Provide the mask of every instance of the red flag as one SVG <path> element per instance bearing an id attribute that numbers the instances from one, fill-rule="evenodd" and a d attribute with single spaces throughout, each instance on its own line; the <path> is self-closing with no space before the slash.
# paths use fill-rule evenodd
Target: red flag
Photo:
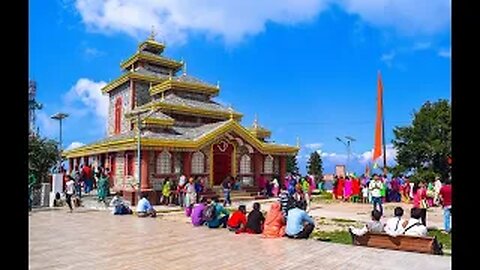
<path id="1" fill-rule="evenodd" d="M 374 161 L 379 157 L 382 155 L 382 137 L 383 109 L 383 86 L 380 72 L 378 72 L 377 99 L 377 112 L 375 128 L 375 134 L 374 147 L 372 159 Z"/>

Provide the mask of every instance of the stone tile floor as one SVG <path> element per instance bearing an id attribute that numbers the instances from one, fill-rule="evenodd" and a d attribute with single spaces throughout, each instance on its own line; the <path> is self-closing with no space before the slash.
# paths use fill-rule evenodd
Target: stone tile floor
<path id="1" fill-rule="evenodd" d="M 420 254 L 376 249 L 321 242 L 313 240 L 263 239 L 259 236 L 249 235 L 236 235 L 223 229 L 193 228 L 188 222 L 149 218 L 143 219 L 132 216 L 113 216 L 108 212 L 78 208 L 71 214 L 65 208 L 46 211 L 34 211 L 29 214 L 29 259 L 30 269 L 207 269 L 366 269 L 370 270 L 381 269 L 437 269 L 451 269 L 451 257 Z"/>

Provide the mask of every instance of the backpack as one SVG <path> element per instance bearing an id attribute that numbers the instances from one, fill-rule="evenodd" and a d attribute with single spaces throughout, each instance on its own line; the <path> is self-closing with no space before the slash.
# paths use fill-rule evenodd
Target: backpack
<path id="1" fill-rule="evenodd" d="M 209 222 L 216 218 L 216 204 L 209 204 L 204 210 L 202 214 L 202 217 L 204 221 Z"/>

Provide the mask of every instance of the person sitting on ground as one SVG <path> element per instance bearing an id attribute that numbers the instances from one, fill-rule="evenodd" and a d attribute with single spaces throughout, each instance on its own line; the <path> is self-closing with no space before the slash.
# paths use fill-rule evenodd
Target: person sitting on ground
<path id="1" fill-rule="evenodd" d="M 253 234 L 261 234 L 263 230 L 263 226 L 265 219 L 262 212 L 260 210 L 260 204 L 257 202 L 253 204 L 253 209 L 248 215 L 247 221 L 246 228 L 245 232 Z"/>
<path id="2" fill-rule="evenodd" d="M 271 206 L 269 211 L 266 215 L 266 216 L 264 224 L 263 236 L 267 238 L 274 238 L 283 237 L 285 234 L 285 219 L 282 213 L 280 203 L 278 202 L 274 202 Z"/>
<path id="3" fill-rule="evenodd" d="M 203 220 L 203 215 L 204 209 L 205 209 L 207 204 L 207 200 L 206 198 L 202 198 L 200 203 L 194 205 L 194 206 L 191 213 L 191 221 L 193 226 L 202 226 L 205 222 L 204 218 Z"/>
<path id="4" fill-rule="evenodd" d="M 234 212 L 228 220 L 227 225 L 228 229 L 233 232 L 242 231 L 245 229 L 247 223 L 246 212 L 246 206 L 241 204 L 238 208 L 238 210 Z"/>
<path id="5" fill-rule="evenodd" d="M 129 215 L 133 213 L 133 211 L 129 208 L 121 197 L 117 194 L 116 194 L 110 202 L 110 207 L 113 207 L 112 214 L 115 215 Z"/>
<path id="6" fill-rule="evenodd" d="M 380 221 L 382 214 L 379 210 L 375 209 L 371 213 L 372 220 L 366 224 L 363 228 L 359 229 L 357 229 L 352 226 L 349 227 L 349 231 L 354 234 L 358 236 L 361 236 L 367 233 L 367 232 L 372 233 L 380 233 L 384 232 L 384 223 L 383 225 Z"/>
<path id="7" fill-rule="evenodd" d="M 230 214 L 228 210 L 224 208 L 222 204 L 219 203 L 219 201 L 218 197 L 215 197 L 213 202 L 209 205 L 207 207 L 204 211 L 204 215 L 203 216 L 205 221 L 206 221 L 209 228 L 218 228 L 221 226 L 224 228 L 228 227 L 227 226 L 227 222 L 229 215 Z"/>
<path id="8" fill-rule="evenodd" d="M 404 219 L 402 219 L 402 217 L 404 213 L 404 211 L 402 207 L 396 207 L 394 210 L 394 217 L 387 220 L 386 224 L 384 228 L 385 232 L 391 236 L 395 236 L 399 235 L 403 233 L 403 227 Z"/>
<path id="9" fill-rule="evenodd" d="M 137 206 L 137 216 L 140 217 L 148 217 L 148 216 L 152 217 L 156 217 L 156 212 L 155 210 L 150 203 L 147 198 L 147 194 L 146 193 L 142 193 L 141 197 L 141 201 L 140 199 Z"/>
<path id="10" fill-rule="evenodd" d="M 418 208 L 412 208 L 411 211 L 411 216 L 409 220 L 404 221 L 402 233 L 405 235 L 414 236 L 427 236 L 427 232 L 428 232 L 427 228 L 421 221 L 422 213 L 422 209 Z"/>
<path id="11" fill-rule="evenodd" d="M 313 219 L 309 216 L 305 210 L 306 208 L 306 204 L 303 200 L 295 203 L 295 208 L 288 210 L 288 216 L 286 224 L 286 233 L 287 237 L 295 239 L 308 239 L 314 228 L 314 223 Z"/>

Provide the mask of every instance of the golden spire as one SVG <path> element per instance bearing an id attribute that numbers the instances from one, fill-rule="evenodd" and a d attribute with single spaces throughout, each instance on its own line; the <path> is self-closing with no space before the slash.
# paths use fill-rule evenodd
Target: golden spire
<path id="1" fill-rule="evenodd" d="M 218 79 L 217 82 L 216 88 L 219 89 L 220 89 L 220 82 Z"/>
<path id="2" fill-rule="evenodd" d="M 149 37 L 149 41 L 150 40 L 154 41 L 157 33 L 155 32 L 155 28 L 153 24 L 151 27 L 151 32 Z"/>
<path id="3" fill-rule="evenodd" d="M 300 148 L 300 139 L 297 135 L 297 146 L 296 144 L 297 148 Z"/>
<path id="4" fill-rule="evenodd" d="M 258 127 L 258 118 L 256 112 L 255 114 L 254 123 L 253 124 L 253 128 L 257 129 Z"/>

